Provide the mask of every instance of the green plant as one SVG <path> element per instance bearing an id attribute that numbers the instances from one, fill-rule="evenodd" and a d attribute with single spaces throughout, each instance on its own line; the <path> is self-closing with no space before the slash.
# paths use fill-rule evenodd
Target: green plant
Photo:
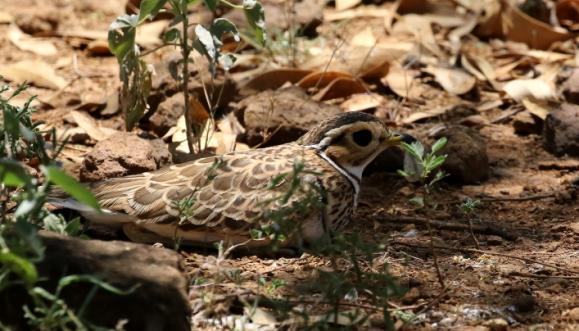
<path id="1" fill-rule="evenodd" d="M 398 173 L 411 181 L 419 181 L 423 189 L 423 193 L 416 195 L 409 201 L 421 208 L 436 209 L 437 203 L 431 199 L 431 194 L 439 181 L 443 179 L 446 175 L 443 171 L 439 170 L 432 177 L 432 173 L 440 167 L 445 161 L 448 155 L 436 155 L 447 144 L 447 138 L 443 137 L 434 142 L 430 152 L 426 153 L 423 145 L 418 140 L 410 144 L 406 143 L 402 143 L 403 150 L 413 158 L 405 162 L 405 170 L 399 170 Z M 427 222 L 430 239 L 430 247 L 439 282 L 443 288 L 445 287 L 444 278 L 440 269 L 436 252 L 434 248 L 433 237 L 430 222 Z"/>
<path id="2" fill-rule="evenodd" d="M 78 219 L 68 222 L 63 218 L 48 211 L 45 207 L 48 195 L 54 186 L 81 202 L 98 210 L 98 202 L 85 187 L 56 167 L 56 159 L 65 144 L 57 142 L 54 130 L 46 132 L 40 131 L 37 123 L 32 122 L 30 105 L 32 98 L 22 107 L 13 106 L 10 101 L 27 88 L 24 84 L 12 91 L 9 86 L 0 86 L 0 108 L 4 120 L 0 125 L 0 195 L 2 199 L 0 207 L 0 293 L 11 286 L 24 286 L 32 304 L 23 308 L 23 314 L 30 327 L 41 330 L 54 330 L 89 329 L 81 317 L 97 288 L 101 288 L 114 293 L 124 293 L 91 275 L 73 275 L 64 277 L 59 280 L 56 293 L 52 294 L 42 287 L 35 264 L 44 259 L 44 247 L 38 235 L 38 230 L 42 228 L 68 235 L 79 235 L 82 231 L 81 225 Z M 59 297 L 61 290 L 70 284 L 79 281 L 90 282 L 96 286 L 78 312 L 71 310 Z M 50 143 L 45 143 L 45 135 L 53 138 Z"/>
<path id="3" fill-rule="evenodd" d="M 173 77 L 181 82 L 184 98 L 184 114 L 188 147 L 191 152 L 197 137 L 198 146 L 201 150 L 201 144 L 199 123 L 192 123 L 190 99 L 188 86 L 190 72 L 189 65 L 192 61 L 190 55 L 194 50 L 205 57 L 208 61 L 211 74 L 213 80 L 216 74 L 216 67 L 221 66 L 225 71 L 229 70 L 235 61 L 235 55 L 221 51 L 223 45 L 222 38 L 226 35 L 232 35 L 235 41 L 239 41 L 240 37 L 236 26 L 228 20 L 223 18 L 216 18 L 208 29 L 200 24 L 195 24 L 195 37 L 191 39 L 189 33 L 190 22 L 188 15 L 188 7 L 195 4 L 200 0 L 143 0 L 140 4 L 140 10 L 138 15 L 126 15 L 118 17 L 110 26 L 108 34 L 109 47 L 112 53 L 116 56 L 120 66 L 120 76 L 122 83 L 121 93 L 122 107 L 125 117 L 126 127 L 130 131 L 147 110 L 147 100 L 151 87 L 151 73 L 143 59 L 136 41 L 136 30 L 138 26 L 153 18 L 168 5 L 170 11 L 174 16 L 171 27 L 163 36 L 163 46 L 178 46 L 181 52 L 181 74 Z M 243 0 L 241 5 L 235 4 L 225 0 L 202 0 L 206 7 L 214 12 L 220 4 L 236 9 L 243 10 L 256 40 L 261 44 L 266 42 L 264 11 L 260 3 L 255 0 Z M 213 117 L 213 96 L 205 91 L 207 104 L 211 105 L 210 117 Z"/>
<path id="4" fill-rule="evenodd" d="M 469 227 L 470 235 L 474 242 L 477 249 L 480 249 L 480 245 L 474 233 L 472 223 L 474 217 L 474 213 L 480 204 L 480 200 L 472 199 L 468 196 L 459 207 L 462 214 L 466 217 Z"/>
<path id="5" fill-rule="evenodd" d="M 280 317 L 298 316 L 304 320 L 308 329 L 329 329 L 342 318 L 346 318 L 352 326 L 362 325 L 372 313 L 379 312 L 383 315 L 384 320 L 389 329 L 393 328 L 387 304 L 389 299 L 401 295 L 405 292 L 395 281 L 388 271 L 388 266 L 377 258 L 382 255 L 385 249 L 385 243 L 376 243 L 366 240 L 359 233 L 347 234 L 327 233 L 328 237 L 305 246 L 300 239 L 302 226 L 298 221 L 313 213 L 321 213 L 327 200 L 326 193 L 318 183 L 318 173 L 310 171 L 302 161 L 296 160 L 291 172 L 279 175 L 272 179 L 269 188 L 274 190 L 284 183 L 287 188 L 264 203 L 265 213 L 263 226 L 253 232 L 254 238 L 269 238 L 272 249 L 277 249 L 280 241 L 290 240 L 305 252 L 329 261 L 329 268 L 318 270 L 316 279 L 304 280 L 302 285 L 317 294 L 313 300 L 311 294 L 295 297 L 291 296 L 277 299 L 261 298 L 274 308 L 274 312 Z M 314 304 L 320 307 L 327 307 L 327 313 L 321 318 L 312 316 L 306 311 L 296 308 L 297 304 Z M 268 281 L 262 277 L 257 281 L 270 295 L 281 286 L 285 286 L 285 282 Z"/>

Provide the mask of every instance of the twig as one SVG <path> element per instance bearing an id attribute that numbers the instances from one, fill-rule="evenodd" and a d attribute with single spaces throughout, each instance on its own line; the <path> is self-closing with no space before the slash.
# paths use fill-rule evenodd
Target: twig
<path id="1" fill-rule="evenodd" d="M 435 250 L 434 244 L 434 240 L 431 227 L 431 222 L 427 222 L 429 236 L 430 236 L 429 246 L 433 257 L 434 266 L 436 271 L 438 280 L 440 284 L 443 289 L 443 292 L 446 287 L 443 276 L 438 263 L 438 257 Z"/>
<path id="2" fill-rule="evenodd" d="M 485 202 L 509 201 L 525 201 L 538 200 L 548 198 L 555 197 L 555 193 L 551 192 L 549 193 L 543 193 L 534 195 L 519 197 L 487 197 L 481 198 L 478 200 Z"/>
<path id="3" fill-rule="evenodd" d="M 561 271 L 574 274 L 579 274 L 579 270 L 572 270 L 561 267 L 551 264 L 538 261 L 533 259 L 512 255 L 506 254 L 477 249 L 461 248 L 457 247 L 439 246 L 435 246 L 435 248 L 470 253 L 478 253 L 515 259 L 529 263 L 532 263 L 541 265 L 555 269 Z M 421 248 L 427 249 L 430 247 L 420 245 L 416 245 L 409 243 L 401 242 L 397 241 L 392 243 L 404 246 Z"/>
<path id="4" fill-rule="evenodd" d="M 456 222 L 448 222 L 420 217 L 400 216 L 390 216 L 382 215 L 374 218 L 377 222 L 405 223 L 427 225 L 429 224 L 433 227 L 438 229 L 454 231 L 470 231 L 469 225 Z M 496 228 L 487 224 L 485 225 L 473 225 L 471 230 L 475 233 L 489 235 L 496 235 L 511 241 L 518 237 L 514 234 L 508 233 L 502 230 Z"/>
<path id="5" fill-rule="evenodd" d="M 579 280 L 579 276 L 573 276 L 553 275 L 538 275 L 527 273 L 518 272 L 514 271 L 507 274 L 503 274 L 503 276 L 511 276 L 522 277 L 533 278 L 548 279 L 553 278 L 568 279 Z"/>

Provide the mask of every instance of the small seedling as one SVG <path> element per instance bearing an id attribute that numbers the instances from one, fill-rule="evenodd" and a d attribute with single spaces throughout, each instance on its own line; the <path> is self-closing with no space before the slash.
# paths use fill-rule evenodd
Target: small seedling
<path id="1" fill-rule="evenodd" d="M 406 143 L 402 143 L 402 147 L 411 158 L 409 160 L 405 155 L 405 170 L 399 170 L 398 173 L 411 181 L 419 181 L 424 191 L 423 195 L 417 195 L 410 200 L 411 203 L 415 204 L 420 208 L 428 208 L 434 209 L 438 206 L 435 202 L 431 201 L 430 196 L 436 184 L 447 175 L 439 169 L 433 177 L 432 174 L 435 171 L 445 162 L 447 155 L 436 155 L 447 144 L 447 139 L 444 137 L 437 140 L 432 147 L 430 152 L 426 153 L 423 145 L 418 140 L 410 144 Z M 429 222 L 427 222 L 430 239 L 430 247 L 439 282 L 443 288 L 445 288 L 444 279 L 439 267 L 437 255 L 434 247 L 432 230 Z"/>
<path id="2" fill-rule="evenodd" d="M 480 204 L 480 200 L 473 199 L 469 198 L 466 198 L 460 206 L 460 209 L 463 214 L 467 219 L 469 226 L 470 235 L 475 243 L 477 249 L 481 249 L 478 241 L 475 235 L 473 230 L 472 223 L 473 214 L 476 209 Z"/>

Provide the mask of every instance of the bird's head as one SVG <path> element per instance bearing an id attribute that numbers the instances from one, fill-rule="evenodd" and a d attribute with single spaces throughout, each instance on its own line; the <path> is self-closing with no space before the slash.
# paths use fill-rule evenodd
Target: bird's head
<path id="1" fill-rule="evenodd" d="M 297 143 L 314 148 L 324 157 L 329 158 L 348 173 L 360 179 L 365 168 L 375 157 L 389 147 L 400 145 L 402 141 L 410 142 L 416 140 L 411 136 L 399 134 L 389 130 L 379 119 L 372 115 L 361 112 L 347 112 L 328 119 L 322 122 L 299 139 Z"/>

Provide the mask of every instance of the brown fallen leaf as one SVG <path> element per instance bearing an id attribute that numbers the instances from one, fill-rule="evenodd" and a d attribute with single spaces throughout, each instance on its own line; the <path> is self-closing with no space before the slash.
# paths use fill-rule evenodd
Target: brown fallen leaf
<path id="1" fill-rule="evenodd" d="M 40 60 L 25 60 L 8 65 L 0 66 L 0 75 L 13 82 L 18 83 L 28 82 L 40 87 L 44 87 L 54 89 L 62 89 L 67 85 L 67 81 L 56 73 L 52 66 Z"/>
<path id="2" fill-rule="evenodd" d="M 454 107 L 454 105 L 449 106 L 439 107 L 424 111 L 414 112 L 404 119 L 403 118 L 402 123 L 407 124 L 413 123 L 420 120 L 438 116 L 443 114 Z"/>
<path id="3" fill-rule="evenodd" d="M 476 83 L 476 79 L 461 69 L 455 68 L 428 67 L 422 70 L 431 74 L 435 77 L 435 81 L 437 82 L 448 92 L 455 95 L 461 95 L 466 93 L 472 90 Z"/>
<path id="4" fill-rule="evenodd" d="M 503 27 L 506 37 L 510 40 L 524 43 L 533 48 L 542 49 L 548 49 L 555 41 L 563 41 L 572 38 L 573 35 L 563 28 L 554 27 L 538 20 L 522 12 L 515 4 L 506 2 L 503 18 Z"/>
<path id="5" fill-rule="evenodd" d="M 275 90 L 282 86 L 288 82 L 294 84 L 298 82 L 312 72 L 312 70 L 308 70 L 285 68 L 287 69 L 278 69 L 265 72 L 253 78 L 242 87 L 240 94 L 245 95 L 250 95 L 254 93 L 271 89 L 271 90 Z"/>
<path id="6" fill-rule="evenodd" d="M 395 66 L 391 67 L 387 75 L 381 80 L 384 85 L 387 86 L 395 93 L 399 96 L 405 98 L 412 100 L 420 99 L 424 90 L 423 83 L 417 78 L 420 73 L 416 70 L 406 69 L 396 64 Z"/>
<path id="7" fill-rule="evenodd" d="M 362 2 L 362 0 L 335 0 L 335 7 L 337 11 L 341 11 L 347 9 L 352 8 L 356 6 Z"/>
<path id="8" fill-rule="evenodd" d="M 361 6 L 354 9 L 340 11 L 332 9 L 328 9 L 324 10 L 323 15 L 323 22 L 329 22 L 341 20 L 346 20 L 355 18 L 372 17 L 380 18 L 389 15 L 393 12 L 393 8 L 385 8 L 373 6 Z"/>
<path id="9" fill-rule="evenodd" d="M 517 101 L 520 101 L 526 98 L 531 97 L 540 100 L 545 100 L 556 99 L 556 94 L 555 89 L 553 85 L 540 78 L 534 79 L 521 79 L 513 80 L 508 82 L 503 86 L 503 90 L 512 98 Z"/>
<path id="10" fill-rule="evenodd" d="M 313 72 L 309 74 L 296 83 L 296 85 L 304 89 L 312 88 L 313 87 L 318 88 L 322 88 L 326 86 L 336 79 L 341 78 L 353 78 L 351 74 L 342 72 L 332 71 L 328 71 L 326 72 Z"/>
<path id="11" fill-rule="evenodd" d="M 531 98 L 524 98 L 521 102 L 530 113 L 536 116 L 542 120 L 545 120 L 547 116 L 553 107 L 552 107 L 545 101 L 538 100 Z"/>
<path id="12" fill-rule="evenodd" d="M 385 98 L 379 94 L 373 93 L 364 93 L 360 94 L 354 94 L 347 100 L 340 105 L 340 108 L 346 112 L 355 111 L 362 111 L 375 108 L 381 105 L 385 102 Z"/>
<path id="13" fill-rule="evenodd" d="M 312 97 L 312 99 L 318 101 L 322 101 L 334 99 L 339 98 L 344 98 L 357 93 L 365 93 L 369 89 L 359 80 L 352 78 L 342 77 L 334 80 L 322 90 Z"/>
<path id="14" fill-rule="evenodd" d="M 73 110 L 69 113 L 79 127 L 83 129 L 93 140 L 100 141 L 105 139 L 115 134 L 119 131 L 109 128 L 101 127 L 97 124 L 96 120 L 89 115 L 83 112 Z"/>
<path id="15" fill-rule="evenodd" d="M 111 55 L 110 49 L 109 48 L 108 43 L 106 40 L 102 40 L 98 39 L 100 40 L 94 40 L 88 43 L 87 48 L 88 53 L 93 56 L 106 56 Z"/>
<path id="16" fill-rule="evenodd" d="M 36 38 L 29 35 L 23 32 L 19 29 L 17 25 L 13 24 L 9 28 L 7 35 L 9 40 L 18 48 L 25 51 L 29 51 L 42 56 L 52 56 L 57 54 L 57 50 L 53 43 L 49 41 Z"/>
<path id="17" fill-rule="evenodd" d="M 10 14 L 9 13 L 0 11 L 0 24 L 4 24 L 11 23 L 14 21 L 14 17 Z"/>

